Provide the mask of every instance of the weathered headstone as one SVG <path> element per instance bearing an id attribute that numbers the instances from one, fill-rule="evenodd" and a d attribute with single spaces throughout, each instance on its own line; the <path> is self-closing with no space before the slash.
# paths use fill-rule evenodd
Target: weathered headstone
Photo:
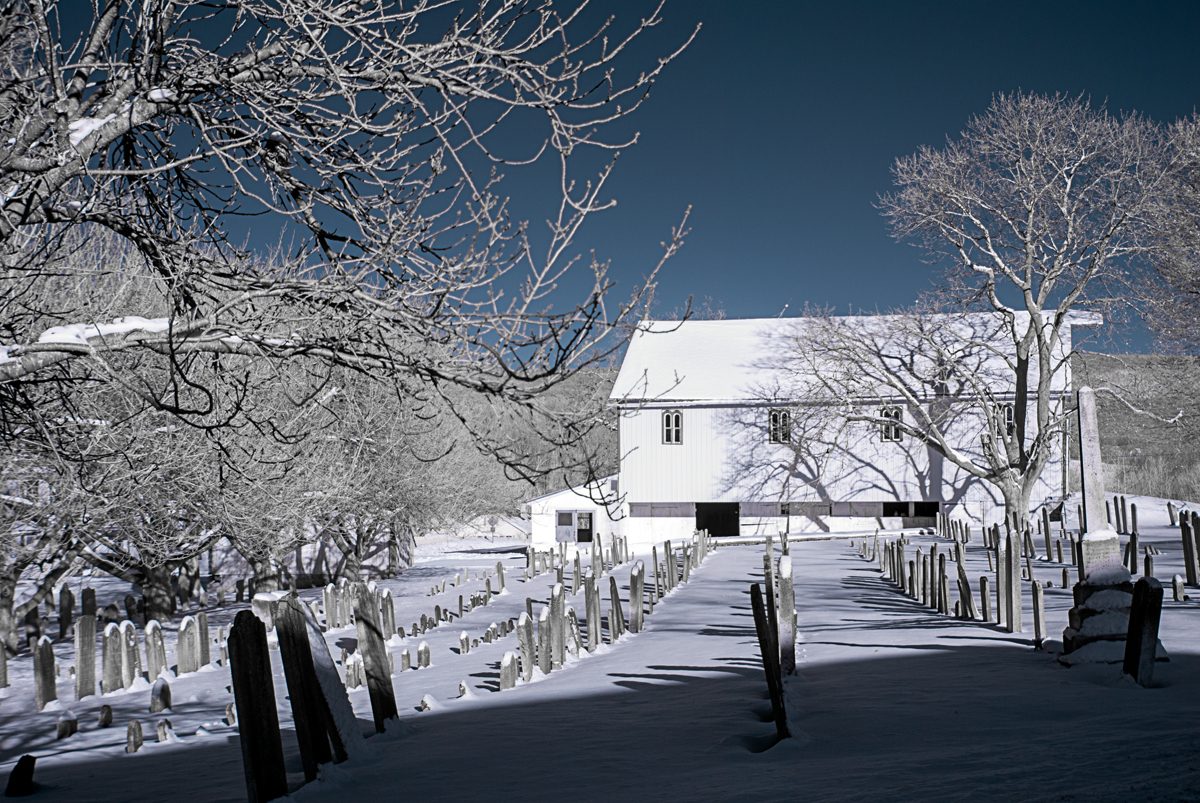
<path id="1" fill-rule="evenodd" d="M 55 659 L 51 639 L 47 636 L 41 636 L 33 650 L 33 654 L 36 710 L 41 711 L 48 703 L 57 699 L 57 695 Z"/>
<path id="2" fill-rule="evenodd" d="M 129 689 L 141 675 L 141 663 L 138 638 L 135 624 L 128 619 L 123 621 L 119 626 L 122 644 L 121 665 L 121 679 L 124 688 Z"/>
<path id="3" fill-rule="evenodd" d="M 105 626 L 102 642 L 102 679 L 101 688 L 104 693 L 110 693 L 123 688 L 122 677 L 123 637 L 117 624 L 110 622 Z"/>
<path id="4" fill-rule="evenodd" d="M 94 615 L 80 616 L 74 627 L 76 663 L 76 700 L 96 694 L 96 635 L 95 631 L 96 621 Z"/>
<path id="5" fill-rule="evenodd" d="M 81 593 L 81 614 L 95 617 L 97 613 L 97 606 L 95 589 L 88 587 L 83 587 Z"/>
<path id="6" fill-rule="evenodd" d="M 544 674 L 549 674 L 552 669 L 553 641 L 551 620 L 552 616 L 549 606 L 543 606 L 539 614 L 538 625 L 538 668 Z"/>
<path id="7" fill-rule="evenodd" d="M 229 637 L 229 654 L 248 801 L 260 803 L 284 796 L 288 793 L 285 767 L 274 693 L 271 665 L 264 624 L 250 611 L 242 610 L 236 615 Z"/>
<path id="8" fill-rule="evenodd" d="M 70 737 L 78 732 L 78 721 L 74 714 L 69 711 L 65 711 L 58 719 L 56 725 L 56 739 L 61 740 Z"/>
<path id="9" fill-rule="evenodd" d="M 151 700 L 149 710 L 150 713 L 158 713 L 172 708 L 170 685 L 165 678 L 160 677 L 155 680 L 151 690 Z"/>
<path id="10" fill-rule="evenodd" d="M 556 583 L 552 588 L 550 597 L 551 659 L 553 668 L 559 668 L 564 664 L 565 650 L 565 627 L 566 623 L 565 616 L 564 589 L 562 583 Z"/>
<path id="11" fill-rule="evenodd" d="M 517 623 L 517 632 L 521 658 L 521 673 L 524 681 L 529 682 L 532 677 L 532 672 L 535 660 L 535 647 L 533 633 L 533 622 L 531 617 L 523 611 Z"/>
<path id="12" fill-rule="evenodd" d="M 614 643 L 624 634 L 626 625 L 621 603 L 619 590 L 615 576 L 610 574 L 610 601 L 611 605 L 610 612 L 610 643 Z"/>
<path id="13" fill-rule="evenodd" d="M 385 732 L 385 722 L 398 716 L 387 653 L 375 596 L 361 583 L 357 590 L 357 602 L 355 612 L 359 654 L 363 657 L 364 667 L 376 733 Z"/>
<path id="14" fill-rule="evenodd" d="M 500 690 L 515 688 L 517 675 L 517 659 L 515 654 L 510 651 L 506 651 L 503 656 L 500 667 Z"/>
<path id="15" fill-rule="evenodd" d="M 200 668 L 200 651 L 198 625 L 194 617 L 189 615 L 184 617 L 180 625 L 176 646 L 177 674 L 181 675 L 188 673 L 197 672 Z"/>
<path id="16" fill-rule="evenodd" d="M 125 753 L 136 753 L 142 748 L 144 739 L 142 726 L 140 721 L 134 720 L 128 723 L 127 730 Z"/>
<path id="17" fill-rule="evenodd" d="M 73 623 L 74 605 L 74 596 L 69 587 L 64 585 L 60 590 L 59 595 L 59 627 L 60 639 L 66 639 L 71 635 Z"/>
<path id="18" fill-rule="evenodd" d="M 1131 677 L 1143 687 L 1152 684 L 1158 644 L 1158 637 L 1163 597 L 1163 588 L 1155 578 L 1144 578 L 1138 580 L 1134 587 L 1133 599 L 1130 612 L 1123 664 L 1123 672 Z"/>
<path id="19" fill-rule="evenodd" d="M 146 624 L 145 638 L 146 642 L 146 673 L 151 679 L 160 676 L 167 668 L 167 643 L 162 634 L 162 625 L 158 623 L 157 619 L 151 619 Z"/>
<path id="20" fill-rule="evenodd" d="M 792 561 L 790 556 L 782 556 L 779 565 L 779 638 L 781 665 L 781 672 L 785 675 L 795 674 L 795 642 L 796 638 L 795 617 L 795 595 L 792 572 Z"/>
<path id="21" fill-rule="evenodd" d="M 427 668 L 431 666 L 431 648 L 427 642 L 423 641 L 417 646 L 418 668 Z"/>
<path id="22" fill-rule="evenodd" d="M 36 756 L 27 754 L 20 757 L 10 774 L 5 789 L 5 797 L 18 797 L 32 795 L 36 790 L 33 780 L 36 761 Z"/>
<path id="23" fill-rule="evenodd" d="M 199 611 L 196 615 L 196 634 L 198 653 L 198 660 L 201 667 L 206 666 L 211 662 L 211 638 L 208 623 L 208 616 L 206 611 Z"/>

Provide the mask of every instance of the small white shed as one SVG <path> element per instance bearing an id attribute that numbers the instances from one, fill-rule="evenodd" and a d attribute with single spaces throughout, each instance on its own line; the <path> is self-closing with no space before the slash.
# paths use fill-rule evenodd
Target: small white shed
<path id="1" fill-rule="evenodd" d="M 559 543 L 589 543 L 601 537 L 607 544 L 614 533 L 619 533 L 619 523 L 610 517 L 610 509 L 615 516 L 618 509 L 618 487 L 617 474 L 580 486 L 559 490 L 530 500 L 525 506 L 531 525 L 530 543 L 535 549 L 544 550 L 555 547 Z"/>

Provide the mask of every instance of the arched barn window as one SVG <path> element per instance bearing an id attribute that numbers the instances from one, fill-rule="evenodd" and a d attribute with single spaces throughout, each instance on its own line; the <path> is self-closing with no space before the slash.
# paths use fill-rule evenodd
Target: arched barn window
<path id="1" fill-rule="evenodd" d="M 895 406 L 881 408 L 880 415 L 884 420 L 880 427 L 881 435 L 881 441 L 886 442 L 902 442 L 902 430 L 899 422 L 902 420 L 902 411 L 900 407 Z"/>
<path id="2" fill-rule="evenodd" d="M 671 410 L 663 413 L 662 425 L 663 439 L 663 444 L 682 444 L 682 419 L 681 412 L 676 410 Z"/>
<path id="3" fill-rule="evenodd" d="M 769 441 L 772 443 L 789 443 L 791 440 L 790 411 L 781 409 L 770 409 L 769 414 L 768 426 L 769 434 Z"/>
<path id="4" fill-rule="evenodd" d="M 1015 409 L 1013 403 L 1004 403 L 996 405 L 995 413 L 998 426 L 1002 429 L 1005 435 L 1010 436 L 1014 434 L 1015 428 Z"/>

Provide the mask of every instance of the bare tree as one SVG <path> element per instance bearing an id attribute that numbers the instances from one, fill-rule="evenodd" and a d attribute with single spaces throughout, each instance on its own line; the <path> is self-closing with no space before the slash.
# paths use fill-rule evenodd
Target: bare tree
<path id="1" fill-rule="evenodd" d="M 955 504 L 965 499 L 972 483 L 987 483 L 1009 512 L 1024 516 L 1046 465 L 1062 458 L 1061 433 L 1072 408 L 1069 390 L 1071 348 L 1065 343 L 1049 345 L 1045 369 L 1036 363 L 1029 368 L 1048 377 L 1040 426 L 1027 426 L 1018 432 L 1017 360 L 1012 356 L 1011 318 L 995 313 L 936 313 L 914 310 L 890 315 L 839 317 L 812 313 L 782 327 L 770 342 L 771 366 L 779 384 L 765 395 L 804 403 L 806 409 L 798 416 L 804 433 L 794 439 L 777 471 L 787 470 L 793 480 L 819 488 L 827 486 L 878 491 L 904 499 L 910 483 L 925 498 Z M 1069 316 L 1064 331 L 1080 320 Z M 1023 324 L 1025 312 L 1014 315 Z"/>
<path id="2" fill-rule="evenodd" d="M 582 262 L 571 246 L 586 218 L 613 205 L 605 190 L 618 152 L 637 140 L 626 121 L 685 42 L 673 42 L 644 70 L 628 63 L 633 42 L 659 25 L 661 5 L 622 29 L 612 17 L 595 21 L 586 2 L 559 9 L 553 2 L 439 2 L 399 5 L 353 0 L 269 0 L 208 4 L 166 0 L 96 2 L 77 39 L 62 36 L 82 21 L 68 16 L 79 6 L 32 0 L 3 0 L 0 31 L 5 61 L 0 100 L 0 256 L 6 274 L 0 309 L 7 323 L 0 359 L 0 382 L 32 381 L 66 360 L 110 363 L 118 353 L 149 350 L 166 355 L 175 378 L 152 399 L 155 407 L 191 411 L 172 395 L 196 369 L 195 351 L 247 357 L 311 356 L 388 380 L 398 379 L 453 408 L 460 397 L 449 388 L 485 395 L 533 417 L 538 393 L 621 345 L 624 321 L 638 319 L 660 262 L 647 266 L 648 283 L 614 305 L 605 264 Z M 155 277 L 157 298 L 137 315 L 109 321 L 94 317 L 94 307 L 56 311 L 68 326 L 39 331 L 48 309 L 25 304 L 69 230 L 110 230 L 140 252 Z M 510 175 L 536 172 L 552 163 L 558 173 L 544 231 L 512 216 L 507 189 Z M 251 226 L 288 245 L 287 263 L 264 262 L 236 247 Z M 590 271 L 582 297 L 566 297 L 567 276 Z M 482 446 L 520 463 L 484 430 L 473 430 Z M 682 223 L 666 244 L 664 259 L 679 246 Z"/>
<path id="3" fill-rule="evenodd" d="M 925 409 L 919 389 L 936 394 L 942 382 L 957 382 L 977 400 L 982 431 L 978 457 L 968 458 L 947 447 L 937 412 L 905 420 L 905 431 L 933 445 L 955 465 L 996 485 L 1010 512 L 1025 516 L 1031 490 L 1065 421 L 1060 396 L 1070 357 L 1060 351 L 1080 309 L 1113 310 L 1128 300 L 1121 293 L 1149 276 L 1161 242 L 1156 209 L 1168 192 L 1177 163 L 1163 128 L 1135 115 L 1115 116 L 1083 99 L 1020 93 L 996 96 L 986 112 L 971 120 L 964 132 L 941 148 L 925 147 L 895 163 L 896 190 L 879 201 L 897 239 L 915 241 L 946 269 L 940 292 L 926 299 L 888 346 L 870 339 L 859 345 L 838 337 L 833 348 L 848 346 L 870 377 L 904 398 L 911 410 Z M 987 310 L 997 325 L 982 334 L 970 326 L 930 330 L 929 312 Z M 1012 427 L 998 426 L 993 413 L 996 400 L 1012 401 Z M 1003 375 L 974 372 L 982 356 Z M 866 417 L 879 427 L 888 424 L 877 415 Z"/>

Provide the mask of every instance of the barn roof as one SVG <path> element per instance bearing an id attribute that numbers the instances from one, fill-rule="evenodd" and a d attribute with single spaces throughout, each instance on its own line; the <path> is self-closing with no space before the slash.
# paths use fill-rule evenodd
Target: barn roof
<path id="1" fill-rule="evenodd" d="M 763 389 L 778 387 L 779 363 L 772 351 L 820 318 L 796 317 L 712 320 L 646 321 L 632 338 L 610 395 L 612 401 L 635 403 L 687 403 L 761 401 L 771 394 Z M 998 313 L 987 312 L 922 317 L 925 321 L 945 321 L 945 326 L 994 326 L 1001 320 Z M 876 316 L 850 316 L 834 319 L 862 327 L 864 331 L 886 332 L 890 325 L 907 316 L 884 315 Z M 1098 325 L 1102 319 L 1095 313 L 1070 313 L 1064 337 L 1069 338 L 1071 325 Z M 1027 320 L 1027 313 L 1017 313 L 1018 317 Z"/>

